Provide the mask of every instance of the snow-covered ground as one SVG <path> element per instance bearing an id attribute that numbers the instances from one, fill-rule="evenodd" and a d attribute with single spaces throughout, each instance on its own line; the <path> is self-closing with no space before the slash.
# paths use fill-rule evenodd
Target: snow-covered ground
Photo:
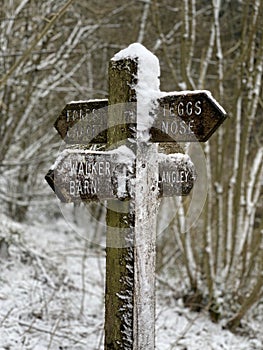
<path id="1" fill-rule="evenodd" d="M 0 251 L 1 255 L 0 294 L 0 350 L 7 350 L 48 350 L 98 350 L 103 349 L 104 285 L 105 263 L 105 253 L 103 248 L 99 246 L 93 246 L 75 233 L 62 216 L 52 219 L 48 219 L 44 216 L 25 224 L 18 224 L 1 215 L 0 222 Z M 263 350 L 263 330 L 259 320 L 254 319 L 249 331 L 246 336 L 236 335 L 222 329 L 221 325 L 211 323 L 205 313 L 193 313 L 183 307 L 182 301 L 176 300 L 173 290 L 168 286 L 173 282 L 165 280 L 164 276 L 160 276 L 160 280 L 164 280 L 169 284 L 157 282 L 157 295 L 156 346 L 158 350 L 246 350 Z M 1 241 L 4 236 L 5 242 Z"/>

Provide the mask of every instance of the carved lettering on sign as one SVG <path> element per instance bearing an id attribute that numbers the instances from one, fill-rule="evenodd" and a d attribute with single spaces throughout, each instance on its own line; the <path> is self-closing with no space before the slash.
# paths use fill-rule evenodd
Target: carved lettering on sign
<path id="1" fill-rule="evenodd" d="M 69 192 L 70 196 L 75 197 L 89 196 L 95 196 L 98 192 L 98 183 L 95 179 L 89 180 L 91 179 L 84 179 L 83 181 L 79 180 L 70 180 L 69 185 Z"/>
<path id="2" fill-rule="evenodd" d="M 106 152 L 82 150 L 77 150 L 73 149 L 69 150 L 66 149 L 56 162 L 52 170 L 47 174 L 46 179 L 59 198 L 64 202 L 78 202 L 94 200 L 116 199 L 123 200 L 130 197 L 131 185 L 130 187 L 131 180 L 134 175 L 134 169 L 133 158 L 129 159 L 127 155 L 124 164 L 118 151 L 110 151 Z"/>
<path id="3" fill-rule="evenodd" d="M 111 163 L 108 161 L 100 161 L 93 163 L 83 162 L 79 162 L 75 160 L 71 160 L 70 163 L 70 175 L 83 176 L 90 177 L 95 175 L 102 176 L 110 176 L 111 174 Z"/>
<path id="4" fill-rule="evenodd" d="M 191 120 L 187 123 L 180 119 L 176 119 L 174 120 L 163 120 L 161 126 L 161 131 L 166 134 L 178 135 L 189 135 L 194 134 L 193 127 L 194 120 Z"/>
<path id="5" fill-rule="evenodd" d="M 163 183 L 178 184 L 183 183 L 187 183 L 190 179 L 191 181 L 192 173 L 191 175 L 189 171 L 163 171 L 162 175 L 162 179 Z"/>
<path id="6" fill-rule="evenodd" d="M 159 187 L 161 196 L 166 197 L 177 195 L 188 195 L 193 187 L 194 183 L 196 179 L 196 174 L 194 165 L 188 156 L 184 154 L 174 154 L 164 155 L 160 154 L 159 169 Z"/>

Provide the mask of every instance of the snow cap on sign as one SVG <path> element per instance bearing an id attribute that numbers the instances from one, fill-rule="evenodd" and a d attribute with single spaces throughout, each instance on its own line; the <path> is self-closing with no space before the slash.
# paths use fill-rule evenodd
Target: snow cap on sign
<path id="1" fill-rule="evenodd" d="M 160 73 L 160 67 L 158 58 L 141 44 L 139 43 L 134 43 L 117 53 L 111 60 L 116 61 L 127 59 L 133 59 L 138 61 L 137 83 L 135 87 L 137 98 L 137 123 L 138 137 L 143 141 L 148 141 L 150 137 L 149 130 L 153 123 L 154 119 L 154 115 L 153 111 L 157 100 L 161 95 L 159 87 L 160 87 L 160 83 L 159 79 Z"/>
<path id="2" fill-rule="evenodd" d="M 158 58 L 150 51 L 141 44 L 139 43 L 133 43 L 126 48 L 116 53 L 112 60 L 116 61 L 124 59 L 138 59 L 138 77 L 139 81 L 138 85 L 141 84 L 146 85 L 144 86 L 154 90 L 159 91 L 160 81 L 159 82 L 160 71 L 160 67 Z"/>

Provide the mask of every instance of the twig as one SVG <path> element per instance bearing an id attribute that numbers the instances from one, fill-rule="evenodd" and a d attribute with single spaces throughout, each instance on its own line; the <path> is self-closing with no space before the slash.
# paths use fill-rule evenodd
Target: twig
<path id="1" fill-rule="evenodd" d="M 185 336 L 189 331 L 194 324 L 197 320 L 197 319 L 201 317 L 201 314 L 198 314 L 197 316 L 192 319 L 187 318 L 188 322 L 189 321 L 187 325 L 185 327 L 182 332 L 178 337 L 175 342 L 170 345 L 170 350 L 177 349 L 177 346 L 180 340 L 185 337 Z"/>
<path id="2" fill-rule="evenodd" d="M 88 253 L 87 255 L 87 253 L 89 244 L 88 240 L 85 240 L 84 252 L 83 253 L 81 265 L 81 274 L 82 292 L 80 310 L 80 315 L 83 315 L 84 311 L 85 303 L 85 297 L 86 293 L 85 282 L 85 265 Z"/>
<path id="3" fill-rule="evenodd" d="M 178 293 L 178 290 L 171 285 L 170 284 L 170 283 L 166 281 L 157 275 L 156 278 L 157 281 L 167 287 L 172 291 L 176 293 Z M 178 299 L 181 297 L 181 296 L 177 297 L 175 298 Z"/>
<path id="4" fill-rule="evenodd" d="M 54 333 L 54 332 L 52 329 L 51 331 L 37 326 L 32 325 L 34 324 L 29 324 L 25 322 L 19 320 L 18 323 L 19 325 L 24 327 L 28 327 L 28 329 L 25 333 L 33 329 L 40 332 L 52 335 L 56 337 L 70 340 L 76 342 L 74 343 L 79 343 L 85 345 L 86 345 L 86 342 L 83 341 L 72 336 L 68 335 L 65 333 Z"/>
<path id="5" fill-rule="evenodd" d="M 97 350 L 100 350 L 102 346 L 102 344 L 104 333 L 103 328 L 100 333 L 99 343 L 98 346 Z"/>
<path id="6" fill-rule="evenodd" d="M 0 324 L 1 328 L 8 317 L 9 317 L 12 312 L 15 308 L 16 307 L 12 307 L 5 315 L 1 321 Z"/>
<path id="7" fill-rule="evenodd" d="M 48 283 L 51 287 L 51 288 L 56 289 L 56 288 L 55 284 L 47 273 L 46 270 L 41 262 L 41 261 L 38 255 L 35 255 L 35 259 L 42 272 L 44 277 Z"/>
<path id="8" fill-rule="evenodd" d="M 52 346 L 53 339 L 56 334 L 55 334 L 57 329 L 58 329 L 59 324 L 61 320 L 60 316 L 56 321 L 54 326 L 51 332 L 50 339 L 48 347 L 48 350 L 52 349 L 51 348 L 51 344 Z"/>

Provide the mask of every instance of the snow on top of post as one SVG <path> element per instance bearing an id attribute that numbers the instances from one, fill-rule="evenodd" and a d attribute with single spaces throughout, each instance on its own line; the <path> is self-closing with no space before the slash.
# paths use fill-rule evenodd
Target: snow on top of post
<path id="1" fill-rule="evenodd" d="M 134 43 L 117 53 L 111 60 L 116 61 L 127 59 L 132 59 L 137 60 L 138 64 L 137 80 L 138 81 L 135 87 L 137 98 L 137 123 L 138 137 L 143 141 L 148 141 L 150 137 L 149 133 L 149 129 L 152 125 L 154 120 L 153 111 L 158 98 L 160 97 L 160 83 L 159 79 L 160 73 L 160 67 L 158 58 L 151 52 L 139 43 Z"/>
<path id="2" fill-rule="evenodd" d="M 143 85 L 146 87 L 159 92 L 160 81 L 159 83 L 160 70 L 159 61 L 157 57 L 150 51 L 141 44 L 139 43 L 133 43 L 126 48 L 117 53 L 112 59 L 114 61 L 125 59 L 138 59 L 138 85 Z"/>

